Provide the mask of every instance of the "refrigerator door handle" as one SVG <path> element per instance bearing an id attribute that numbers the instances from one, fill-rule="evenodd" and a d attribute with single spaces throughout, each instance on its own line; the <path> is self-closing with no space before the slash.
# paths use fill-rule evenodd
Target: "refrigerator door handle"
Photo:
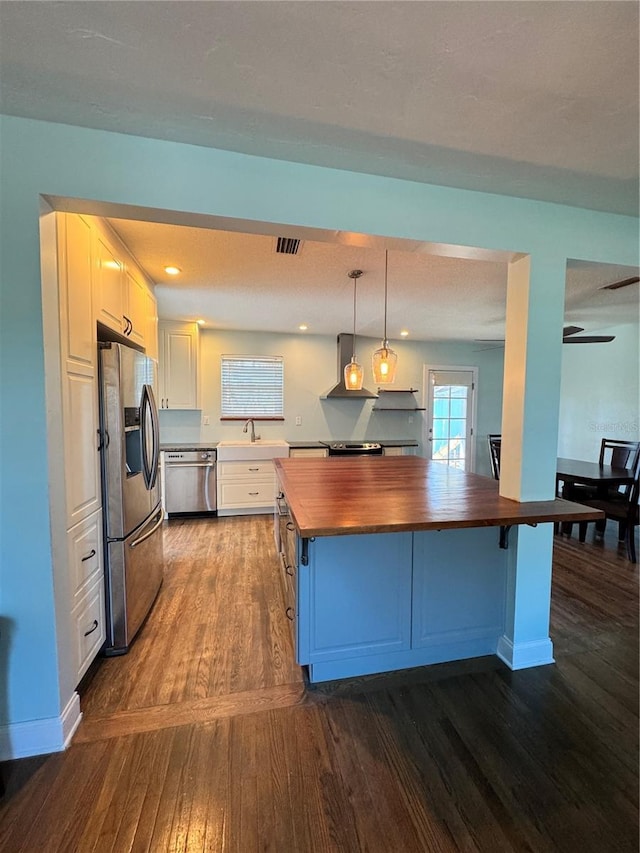
<path id="1" fill-rule="evenodd" d="M 153 535 L 156 531 L 163 523 L 163 513 L 160 511 L 159 516 L 157 521 L 152 528 L 129 544 L 129 548 L 134 548 Z"/>
<path id="2" fill-rule="evenodd" d="M 154 487 L 157 479 L 159 455 L 159 425 L 157 411 L 151 385 L 144 384 L 142 389 L 140 413 L 143 472 L 146 486 L 149 491 Z M 147 419 L 147 412 L 150 418 L 151 428 L 151 460 L 148 456 L 147 431 L 148 424 Z"/>

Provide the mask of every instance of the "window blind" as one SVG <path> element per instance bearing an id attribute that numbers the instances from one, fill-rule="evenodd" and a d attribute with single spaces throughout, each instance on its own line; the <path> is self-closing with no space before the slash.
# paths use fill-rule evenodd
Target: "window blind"
<path id="1" fill-rule="evenodd" d="M 437 370 L 431 371 L 431 381 L 434 386 L 462 386 L 471 387 L 473 383 L 473 371 L 468 371 L 451 369 L 453 370 Z"/>
<path id="2" fill-rule="evenodd" d="M 252 417 L 283 417 L 283 358 L 279 356 L 265 357 L 221 355 L 221 417 L 247 418 Z"/>

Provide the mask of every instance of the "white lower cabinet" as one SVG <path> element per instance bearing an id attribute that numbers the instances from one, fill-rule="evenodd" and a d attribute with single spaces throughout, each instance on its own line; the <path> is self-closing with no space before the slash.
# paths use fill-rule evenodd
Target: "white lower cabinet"
<path id="1" fill-rule="evenodd" d="M 260 461 L 237 461 L 219 462 L 217 469 L 217 502 L 219 515 L 262 513 L 271 512 L 274 506 L 276 483 L 273 463 L 270 459 Z"/>
<path id="2" fill-rule="evenodd" d="M 103 569 L 102 530 L 102 511 L 98 510 L 67 531 L 67 544 L 71 598 L 71 614 L 74 627 L 75 663 L 78 682 L 106 640 L 104 575 Z"/>
<path id="3" fill-rule="evenodd" d="M 78 607 L 73 611 L 72 616 L 75 627 L 75 635 L 77 654 L 77 673 L 79 682 L 96 656 L 106 639 L 105 611 L 105 595 L 103 579 L 98 579 L 90 588 Z"/>
<path id="4" fill-rule="evenodd" d="M 329 454 L 326 448 L 291 448 L 288 455 L 292 458 L 296 457 L 303 458 L 320 458 L 325 457 Z"/>

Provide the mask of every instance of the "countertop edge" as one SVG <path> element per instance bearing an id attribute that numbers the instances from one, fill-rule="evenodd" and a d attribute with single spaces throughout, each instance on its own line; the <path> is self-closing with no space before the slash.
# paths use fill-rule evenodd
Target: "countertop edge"
<path id="1" fill-rule="evenodd" d="M 410 532 L 426 530 L 447 530 L 471 528 L 534 525 L 540 523 L 594 521 L 604 518 L 604 512 L 560 499 L 554 501 L 545 502 L 551 509 L 545 510 L 541 509 L 526 516 L 505 514 L 499 519 L 490 520 L 458 519 L 440 519 L 378 525 L 360 525 L 345 527 L 324 528 L 299 525 L 292 509 L 291 514 L 299 534 L 303 538 Z M 557 507 L 560 502 L 568 507 Z M 527 504 L 518 504 L 519 507 Z"/>

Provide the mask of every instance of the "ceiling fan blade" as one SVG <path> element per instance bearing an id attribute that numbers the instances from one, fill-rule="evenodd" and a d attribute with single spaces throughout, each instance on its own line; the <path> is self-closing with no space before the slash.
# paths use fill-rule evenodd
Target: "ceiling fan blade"
<path id="1" fill-rule="evenodd" d="M 598 343 L 612 342 L 616 336 L 582 336 L 575 338 L 571 337 L 567 338 L 563 338 L 563 344 L 575 344 Z"/>
<path id="2" fill-rule="evenodd" d="M 563 328 L 563 338 L 584 331 L 584 328 L 571 325 Z"/>
<path id="3" fill-rule="evenodd" d="M 634 284 L 640 282 L 640 276 L 634 276 L 629 278 L 617 281 L 607 285 L 601 287 L 600 289 L 607 289 L 614 290 Z"/>

